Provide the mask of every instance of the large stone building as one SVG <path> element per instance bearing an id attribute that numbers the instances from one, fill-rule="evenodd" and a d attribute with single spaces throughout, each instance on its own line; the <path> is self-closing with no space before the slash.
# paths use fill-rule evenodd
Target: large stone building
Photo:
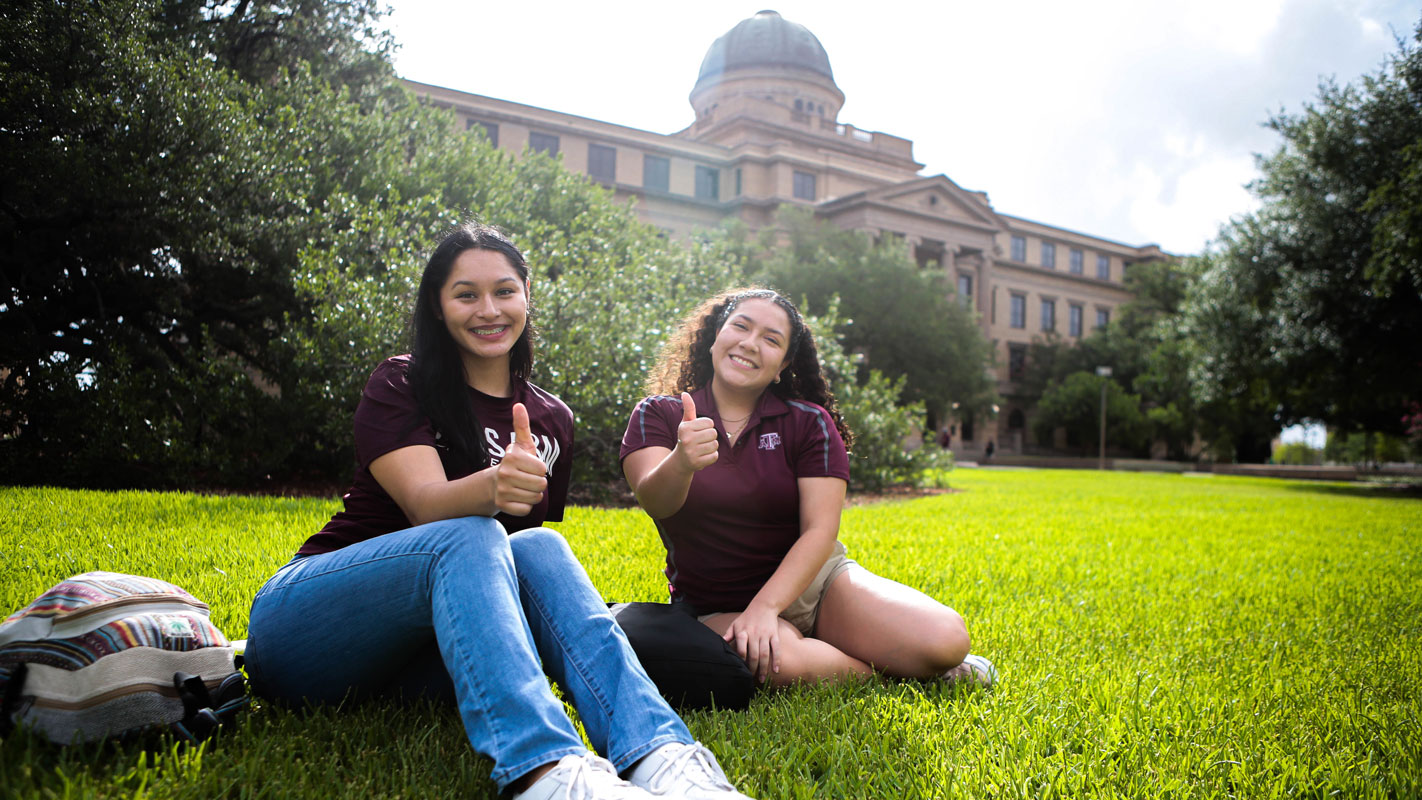
<path id="1" fill-rule="evenodd" d="M 1155 245 L 1133 246 L 998 212 L 985 192 L 966 190 L 944 175 L 923 176 L 908 139 L 856 127 L 837 118 L 845 97 L 835 83 L 827 53 L 810 30 L 763 10 L 712 42 L 690 95 L 696 119 L 686 129 L 667 135 L 422 83 L 406 82 L 427 101 L 454 109 L 470 129 L 480 125 L 494 145 L 519 153 L 532 149 L 560 156 L 565 166 L 603 183 L 621 197 L 635 197 L 642 218 L 676 236 L 715 226 L 733 216 L 755 230 L 773 225 L 776 209 L 783 204 L 804 205 L 841 227 L 900 237 L 920 265 L 948 271 L 962 301 L 977 311 L 984 334 L 994 343 L 998 354 L 997 383 L 1005 404 L 988 419 L 953 420 L 953 450 L 971 458 L 993 440 L 999 453 L 1022 452 L 1027 443 L 1026 422 L 1034 398 L 1020 396 L 1017 384 L 1031 338 L 1053 330 L 1070 342 L 1109 322 L 1114 310 L 1131 297 L 1122 284 L 1127 264 L 1165 257 Z"/>

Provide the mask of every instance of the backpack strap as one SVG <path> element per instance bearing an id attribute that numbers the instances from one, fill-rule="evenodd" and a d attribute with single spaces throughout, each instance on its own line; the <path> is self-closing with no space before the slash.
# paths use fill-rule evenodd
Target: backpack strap
<path id="1" fill-rule="evenodd" d="M 238 712 L 249 704 L 250 699 L 246 691 L 245 677 L 238 671 L 223 679 L 214 692 L 210 692 L 203 680 L 199 676 L 177 671 L 173 677 L 173 683 L 184 705 L 184 718 L 169 727 L 188 741 L 194 743 L 208 739 L 216 733 L 221 725 L 231 722 Z"/>

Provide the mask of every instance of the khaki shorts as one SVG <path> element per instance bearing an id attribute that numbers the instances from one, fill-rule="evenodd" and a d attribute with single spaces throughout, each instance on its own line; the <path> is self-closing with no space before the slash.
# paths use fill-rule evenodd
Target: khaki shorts
<path id="1" fill-rule="evenodd" d="M 833 551 L 817 573 L 804 592 L 781 613 L 780 617 L 791 623 L 803 635 L 809 637 L 813 635 L 816 626 L 819 609 L 827 589 L 838 576 L 857 563 L 847 557 L 847 551 L 843 543 L 836 540 Z M 703 622 L 716 614 L 698 615 L 699 620 Z"/>

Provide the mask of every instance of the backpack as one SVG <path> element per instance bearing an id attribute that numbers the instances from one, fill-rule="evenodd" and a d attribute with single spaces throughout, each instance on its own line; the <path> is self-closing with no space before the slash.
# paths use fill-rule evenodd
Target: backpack
<path id="1" fill-rule="evenodd" d="M 89 572 L 64 580 L 0 623 L 0 737 L 21 726 L 59 744 L 93 741 L 167 727 L 189 742 L 207 738 L 249 703 L 238 655 L 223 633 L 209 621 L 209 607 L 178 586 L 152 578 L 105 572 Z"/>

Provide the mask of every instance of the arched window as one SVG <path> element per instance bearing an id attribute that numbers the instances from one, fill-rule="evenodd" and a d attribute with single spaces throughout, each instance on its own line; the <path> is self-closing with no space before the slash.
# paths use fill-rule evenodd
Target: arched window
<path id="1" fill-rule="evenodd" d="M 1008 430 L 1022 430 L 1025 426 L 1025 417 L 1023 413 L 1020 409 L 1013 409 L 1008 416 Z"/>
<path id="2" fill-rule="evenodd" d="M 802 99 L 796 99 L 794 105 L 796 111 L 800 112 L 804 110 L 804 104 Z"/>

